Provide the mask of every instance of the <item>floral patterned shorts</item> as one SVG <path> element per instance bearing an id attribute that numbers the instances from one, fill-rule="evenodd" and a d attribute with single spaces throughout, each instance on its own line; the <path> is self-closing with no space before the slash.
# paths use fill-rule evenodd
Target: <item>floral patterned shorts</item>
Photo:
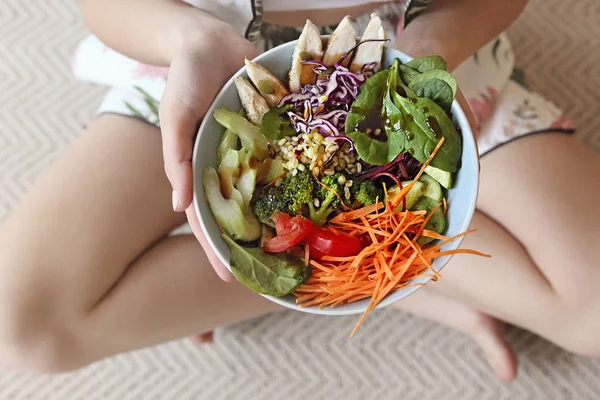
<path id="1" fill-rule="evenodd" d="M 503 34 L 484 46 L 455 70 L 454 74 L 478 121 L 478 144 L 481 155 L 523 136 L 539 133 L 553 132 L 574 133 L 574 128 L 570 118 L 564 115 L 555 105 L 526 87 L 523 76 L 515 66 L 514 53 L 507 36 Z M 98 113 L 115 113 L 136 117 L 159 127 L 158 106 L 165 87 L 168 68 L 143 64 L 122 55 L 107 47 L 94 36 L 89 36 L 78 46 L 73 65 L 74 73 L 78 79 L 111 87 L 100 107 Z M 264 23 L 260 27 L 260 34 L 255 46 L 261 51 L 298 38 L 301 29 L 281 27 Z M 397 28 L 404 26 L 404 8 L 392 5 L 378 11 L 390 38 L 395 38 Z M 365 15 L 353 21 L 357 32 L 362 32 L 369 20 L 369 16 Z M 322 27 L 323 34 L 330 33 L 335 27 Z"/>

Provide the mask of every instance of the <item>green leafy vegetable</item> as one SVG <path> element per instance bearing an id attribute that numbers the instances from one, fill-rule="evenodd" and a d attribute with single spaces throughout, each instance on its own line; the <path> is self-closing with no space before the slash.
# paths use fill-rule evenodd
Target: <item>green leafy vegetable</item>
<path id="1" fill-rule="evenodd" d="M 446 61 L 440 56 L 434 55 L 432 56 L 418 57 L 406 63 L 405 65 L 410 68 L 419 72 L 419 73 L 423 73 L 434 70 L 446 70 L 447 66 Z"/>
<path id="2" fill-rule="evenodd" d="M 405 137 L 402 131 L 402 113 L 391 99 L 390 92 L 397 84 L 399 62 L 396 58 L 391 68 L 379 72 L 367 80 L 360 90 L 359 95 L 353 105 L 346 121 L 346 132 L 353 142 L 355 148 L 361 159 L 372 165 L 384 165 L 394 160 L 396 156 L 405 150 Z M 358 125 L 371 114 L 383 115 L 384 129 L 388 140 L 378 140 L 358 130 Z"/>
<path id="3" fill-rule="evenodd" d="M 420 72 L 416 70 L 411 68 L 404 64 L 399 65 L 399 75 L 403 83 L 407 85 L 415 78 L 420 75 Z"/>
<path id="4" fill-rule="evenodd" d="M 401 134 L 395 134 L 390 137 L 389 136 L 387 141 L 383 141 L 377 140 L 361 132 L 355 131 L 346 135 L 353 141 L 356 150 L 362 160 L 371 165 L 384 165 L 394 160 L 396 156 L 404 151 L 405 137 Z"/>
<path id="5" fill-rule="evenodd" d="M 431 162 L 431 166 L 450 172 L 455 172 L 458 168 L 462 150 L 461 139 L 452 122 L 443 110 L 433 100 L 425 98 L 405 98 L 396 93 L 392 93 L 394 103 L 404 114 L 407 147 L 410 154 L 419 161 L 423 163 L 427 161 L 440 139 L 444 137 L 445 141 Z"/>
<path id="6" fill-rule="evenodd" d="M 358 125 L 372 115 L 380 115 L 382 103 L 383 93 L 386 88 L 387 79 L 390 72 L 388 68 L 378 72 L 367 80 L 360 88 L 359 93 L 350 110 L 346 119 L 345 126 L 346 133 L 350 133 L 358 130 Z"/>
<path id="7" fill-rule="evenodd" d="M 263 116 L 260 128 L 264 136 L 270 139 L 278 140 L 286 136 L 293 136 L 297 134 L 286 114 L 289 111 L 294 107 L 291 105 L 287 105 L 282 107 L 273 107 Z"/>
<path id="8" fill-rule="evenodd" d="M 284 296 L 293 292 L 309 278 L 311 271 L 310 267 L 305 265 L 301 259 L 292 257 L 285 254 L 266 254 L 259 247 L 248 248 L 244 248 L 226 235 L 222 237 L 231 249 L 230 261 L 231 269 L 234 276 L 242 283 L 252 290 L 258 293 L 279 297 Z"/>
<path id="9" fill-rule="evenodd" d="M 425 97 L 434 101 L 447 112 L 451 111 L 452 104 L 454 97 L 452 89 L 445 81 L 435 78 L 428 80 L 414 81 L 409 85 L 415 92 L 418 97 Z"/>
<path id="10" fill-rule="evenodd" d="M 412 80 L 408 86 L 413 90 L 416 91 L 415 87 L 423 85 L 423 82 L 431 81 L 435 79 L 444 81 L 446 83 L 451 87 L 452 91 L 452 95 L 453 99 L 456 95 L 457 89 L 457 84 L 455 79 L 452 74 L 446 71 L 434 70 L 423 73 L 417 77 Z"/>

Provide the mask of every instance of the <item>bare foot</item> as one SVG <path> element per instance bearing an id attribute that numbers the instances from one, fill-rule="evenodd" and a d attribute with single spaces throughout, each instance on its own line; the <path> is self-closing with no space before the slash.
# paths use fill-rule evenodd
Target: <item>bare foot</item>
<path id="1" fill-rule="evenodd" d="M 504 338 L 505 330 L 505 324 L 501 321 L 477 311 L 472 311 L 479 314 L 478 318 L 479 322 L 470 333 L 473 338 L 481 348 L 490 366 L 500 380 L 508 382 L 514 380 L 517 374 L 517 359 L 515 353 L 506 342 Z"/>
<path id="2" fill-rule="evenodd" d="M 457 330 L 471 336 L 481 348 L 490 366 L 498 378 L 503 381 L 512 381 L 517 375 L 517 362 L 516 355 L 504 339 L 504 323 L 494 318 L 476 310 L 464 304 L 432 291 L 428 288 L 423 288 L 410 296 L 395 303 L 394 307 L 407 311 L 416 316 L 429 319 Z"/>

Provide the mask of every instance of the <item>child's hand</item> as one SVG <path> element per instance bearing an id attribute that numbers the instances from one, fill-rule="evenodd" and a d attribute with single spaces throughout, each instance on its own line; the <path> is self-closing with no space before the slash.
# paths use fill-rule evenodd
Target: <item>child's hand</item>
<path id="1" fill-rule="evenodd" d="M 186 45 L 182 51 L 172 59 L 165 91 L 160 103 L 160 116 L 163 144 L 163 151 L 166 174 L 173 188 L 172 198 L 174 211 L 183 211 L 190 208 L 187 214 L 195 233 L 220 277 L 227 280 L 231 277 L 230 273 L 218 260 L 207 244 L 199 229 L 196 214 L 191 206 L 193 185 L 191 160 L 195 137 L 200 122 L 217 93 L 227 81 L 244 64 L 244 57 L 253 58 L 255 54 L 254 46 L 232 30 L 221 40 L 197 40 Z"/>

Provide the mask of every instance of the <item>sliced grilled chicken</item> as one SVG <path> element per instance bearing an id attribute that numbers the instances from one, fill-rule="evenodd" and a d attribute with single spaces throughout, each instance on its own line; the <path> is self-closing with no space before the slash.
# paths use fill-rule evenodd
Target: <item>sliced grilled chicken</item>
<path id="1" fill-rule="evenodd" d="M 357 49 L 349 69 L 355 73 L 360 72 L 363 66 L 369 63 L 375 62 L 377 63 L 376 70 L 380 67 L 382 58 L 384 42 L 369 42 L 360 45 Z M 371 19 L 365 30 L 361 40 L 380 39 L 386 39 L 386 35 L 381 20 L 377 14 L 371 14 Z"/>
<path id="2" fill-rule="evenodd" d="M 247 72 L 251 80 L 267 103 L 271 107 L 276 106 L 280 99 L 289 93 L 289 92 L 282 82 L 269 71 L 258 64 L 246 59 L 245 63 L 247 67 Z"/>
<path id="3" fill-rule="evenodd" d="M 301 87 L 306 84 L 310 84 L 314 83 L 316 79 L 316 75 L 313 70 L 314 65 L 303 65 L 300 61 L 309 59 L 321 61 L 323 54 L 322 43 L 319 29 L 308 19 L 299 38 L 294 51 L 289 77 L 290 90 L 293 92 L 300 92 Z"/>
<path id="4" fill-rule="evenodd" d="M 356 45 L 356 33 L 351 23 L 350 19 L 347 15 L 341 22 L 329 38 L 326 50 L 323 57 L 323 63 L 328 66 L 332 66 L 337 62 Z M 342 63 L 342 65 L 347 66 L 350 61 L 350 57 L 347 57 Z"/>
<path id="5" fill-rule="evenodd" d="M 240 100 L 246 112 L 248 118 L 254 125 L 260 125 L 264 114 L 269 110 L 269 106 L 266 101 L 254 87 L 250 82 L 243 78 L 237 78 L 234 80 L 239 96 Z"/>

